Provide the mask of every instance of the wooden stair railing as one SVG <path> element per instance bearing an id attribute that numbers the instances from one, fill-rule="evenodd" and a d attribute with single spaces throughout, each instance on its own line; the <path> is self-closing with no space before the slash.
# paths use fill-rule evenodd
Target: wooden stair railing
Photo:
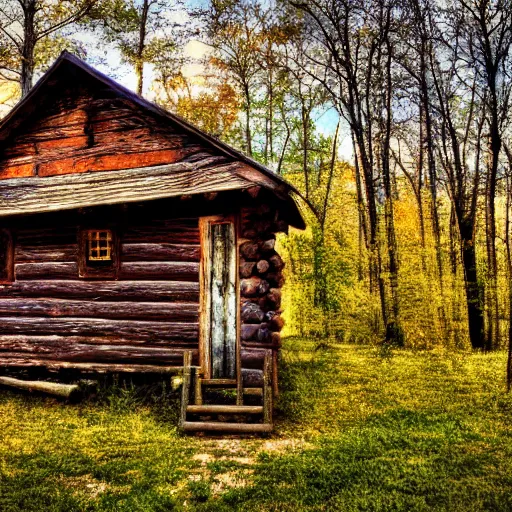
<path id="1" fill-rule="evenodd" d="M 184 432 L 204 432 L 208 431 L 223 432 L 254 433 L 267 433 L 273 430 L 272 416 L 273 406 L 272 373 L 272 358 L 269 353 L 265 354 L 263 373 L 263 383 L 261 388 L 244 388 L 239 379 L 203 379 L 200 373 L 200 368 L 192 366 L 192 351 L 187 351 L 184 355 L 182 395 L 180 426 Z M 236 389 L 236 404 L 206 404 L 204 390 L 209 387 L 220 389 Z M 213 421 L 210 416 L 229 415 L 244 416 L 244 422 L 230 421 Z M 262 405 L 243 405 L 243 395 L 257 395 L 262 397 Z M 192 421 L 188 419 L 188 415 L 203 416 L 208 416 L 208 420 L 196 419 Z M 194 404 L 190 404 L 191 389 L 194 389 Z"/>

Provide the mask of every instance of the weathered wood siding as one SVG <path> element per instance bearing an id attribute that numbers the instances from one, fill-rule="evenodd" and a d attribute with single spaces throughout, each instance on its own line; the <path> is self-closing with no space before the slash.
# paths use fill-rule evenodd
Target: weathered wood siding
<path id="1" fill-rule="evenodd" d="M 223 214 L 240 215 L 240 279 L 241 353 L 245 385 L 259 384 L 261 375 L 265 353 L 270 350 L 276 359 L 280 344 L 279 330 L 282 326 L 280 307 L 283 263 L 275 250 L 275 232 L 281 228 L 275 209 L 264 202 L 268 197 L 253 199 L 246 193 L 233 193 L 213 199 L 169 200 L 115 207 L 92 208 L 85 211 L 42 214 L 4 219 L 3 225 L 13 234 L 15 280 L 10 284 L 0 285 L 0 365 L 94 368 L 153 370 L 163 366 L 181 366 L 185 349 L 192 349 L 197 363 L 199 310 L 200 217 Z M 120 261 L 117 279 L 86 279 L 78 277 L 78 232 L 80 227 L 109 227 L 117 233 L 120 243 Z"/>
<path id="2" fill-rule="evenodd" d="M 0 364 L 37 365 L 55 366 L 59 363 L 134 364 L 170 366 L 181 366 L 184 349 L 198 349 L 199 259 L 200 255 L 198 217 L 178 219 L 147 218 L 145 213 L 138 221 L 122 222 L 124 212 L 116 211 L 106 218 L 107 224 L 117 231 L 120 241 L 120 265 L 117 280 L 79 279 L 77 262 L 78 250 L 77 234 L 80 225 L 53 214 L 48 222 L 39 221 L 32 227 L 33 218 L 20 219 L 12 228 L 15 241 L 14 258 L 15 280 L 12 284 L 0 285 Z M 86 226 L 91 222 L 85 217 Z"/>
<path id="3" fill-rule="evenodd" d="M 62 366 L 97 365 L 181 365 L 183 350 L 194 349 L 197 361 L 200 241 L 198 223 L 201 216 L 242 213 L 240 257 L 242 368 L 262 370 L 264 354 L 270 349 L 275 360 L 280 343 L 280 288 L 282 284 L 282 261 L 274 250 L 275 233 L 287 229 L 287 220 L 277 218 L 277 209 L 284 210 L 287 203 L 264 190 L 259 194 L 226 191 L 242 186 L 222 188 L 215 184 L 215 193 L 196 196 L 191 200 L 160 200 L 160 210 L 133 203 L 125 212 L 125 205 L 22 216 L 3 217 L 0 226 L 12 230 L 15 249 L 14 260 L 15 282 L 0 286 L 0 364 Z M 50 176 L 91 172 L 115 171 L 181 162 L 196 163 L 212 159 L 208 171 L 236 164 L 233 159 L 169 121 L 163 122 L 154 111 L 143 109 L 131 99 L 94 80 L 84 71 L 63 68 L 46 84 L 37 106 L 17 120 L 0 143 L 0 179 L 27 177 L 28 189 L 21 191 L 25 202 L 29 201 L 32 178 L 39 185 L 52 183 Z M 120 244 L 119 269 L 116 279 L 88 280 L 79 278 L 77 232 L 86 220 L 91 228 L 105 228 L 106 219 L 118 233 Z M 236 170 L 236 176 L 284 193 L 274 182 L 249 166 Z M 186 195 L 196 192 L 194 174 L 182 177 L 190 189 Z M 205 182 L 205 168 L 197 170 Z M 72 203 L 69 209 L 85 205 Z"/>
<path id="4" fill-rule="evenodd" d="M 211 323 L 212 377 L 232 379 L 236 377 L 236 353 L 237 325 L 236 318 L 237 314 L 236 273 L 236 261 L 235 226 L 231 223 L 220 223 L 211 225 L 211 289 L 210 293 L 211 299 Z"/>
<path id="5" fill-rule="evenodd" d="M 86 73 L 79 70 L 75 80 L 57 76 L 65 71 L 60 69 L 53 81 L 69 85 L 56 87 L 48 85 L 35 113 L 27 117 L 0 146 L 0 179 L 37 176 L 42 177 L 93 171 L 109 171 L 152 166 L 177 162 L 210 151 L 196 139 L 173 128 L 172 123 L 158 122 L 157 116 L 143 110 L 130 99 L 120 96 L 107 87 L 95 81 Z"/>

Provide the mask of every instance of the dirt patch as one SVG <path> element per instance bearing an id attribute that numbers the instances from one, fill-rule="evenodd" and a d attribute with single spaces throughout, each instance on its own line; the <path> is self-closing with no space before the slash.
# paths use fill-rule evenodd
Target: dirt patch
<path id="1" fill-rule="evenodd" d="M 253 473 L 254 471 L 250 469 L 245 469 L 241 470 L 223 473 L 215 476 L 211 486 L 212 495 L 218 495 L 230 489 L 246 487 L 249 483 L 249 478 Z"/>
<path id="2" fill-rule="evenodd" d="M 200 462 L 202 466 L 206 465 L 206 464 L 215 460 L 215 458 L 212 454 L 206 453 L 197 453 L 199 454 L 195 454 L 192 458 L 192 460 Z"/>
<path id="3" fill-rule="evenodd" d="M 301 439 L 277 439 L 275 440 L 268 440 L 264 442 L 261 446 L 259 451 L 262 451 L 278 453 L 283 453 L 287 451 L 291 451 L 307 449 L 312 448 L 314 445 L 305 441 Z"/>
<path id="4" fill-rule="evenodd" d="M 105 482 L 98 481 L 90 474 L 73 477 L 68 477 L 62 476 L 57 480 L 65 487 L 79 493 L 85 493 L 91 498 L 96 498 L 97 496 L 106 492 L 109 487 Z"/>

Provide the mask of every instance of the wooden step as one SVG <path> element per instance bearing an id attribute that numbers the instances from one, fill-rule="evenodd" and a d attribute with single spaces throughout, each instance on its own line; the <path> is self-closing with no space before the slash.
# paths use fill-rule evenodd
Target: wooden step
<path id="1" fill-rule="evenodd" d="M 269 423 L 258 424 L 238 423 L 216 422 L 194 422 L 186 421 L 181 424 L 184 431 L 193 431 L 197 432 L 206 431 L 231 432 L 250 433 L 260 433 L 271 432 L 273 428 L 273 425 Z"/>
<path id="2" fill-rule="evenodd" d="M 263 406 L 253 406 L 221 405 L 189 405 L 187 408 L 187 413 L 200 414 L 263 414 Z"/>
<path id="3" fill-rule="evenodd" d="M 235 386 L 236 388 L 237 383 L 236 379 L 201 379 L 201 383 L 203 386 L 218 387 L 231 387 Z"/>
<path id="4" fill-rule="evenodd" d="M 263 389 L 261 388 L 243 388 L 243 391 L 244 395 L 249 395 L 262 396 L 263 394 Z"/>

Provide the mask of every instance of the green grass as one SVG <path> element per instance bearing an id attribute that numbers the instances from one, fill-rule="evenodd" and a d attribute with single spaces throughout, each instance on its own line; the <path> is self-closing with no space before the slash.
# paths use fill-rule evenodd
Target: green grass
<path id="1" fill-rule="evenodd" d="M 176 431 L 178 401 L 166 392 L 142 399 L 132 389 L 113 389 L 96 403 L 65 405 L 53 400 L 0 392 L 0 511 L 160 511 L 177 510 L 212 511 L 508 511 L 512 510 L 512 397 L 504 392 L 505 353 L 485 354 L 398 351 L 387 353 L 371 347 L 342 345 L 316 351 L 310 340 L 286 340 L 282 370 L 282 393 L 277 405 L 276 432 L 269 438 L 220 438 L 183 437 Z"/>

